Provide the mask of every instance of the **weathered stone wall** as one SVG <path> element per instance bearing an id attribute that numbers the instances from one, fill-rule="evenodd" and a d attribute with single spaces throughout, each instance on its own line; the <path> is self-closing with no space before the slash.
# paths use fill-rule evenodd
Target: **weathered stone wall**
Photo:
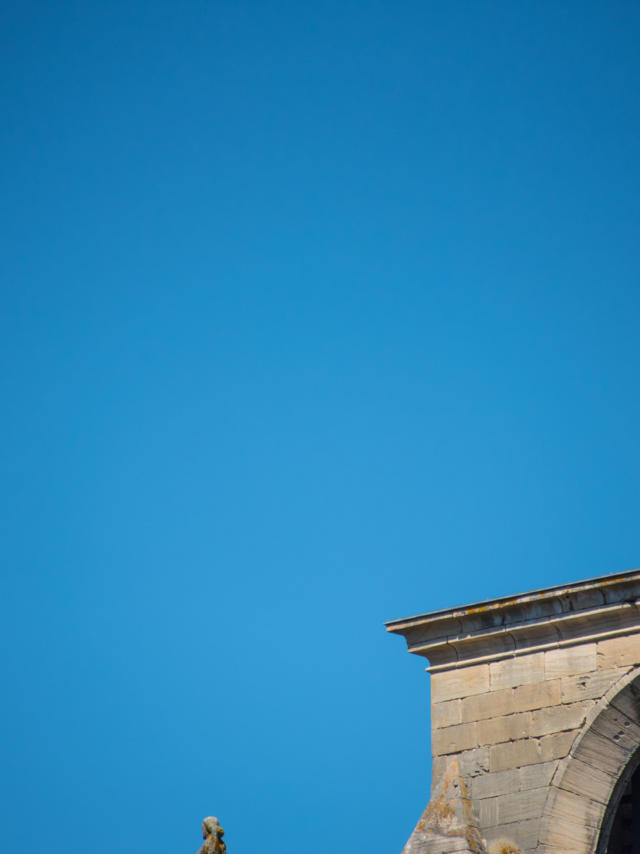
<path id="1" fill-rule="evenodd" d="M 466 778 L 479 825 L 488 843 L 501 838 L 512 840 L 525 852 L 533 851 L 538 846 L 541 819 L 550 784 L 561 760 L 567 756 L 590 711 L 607 690 L 640 663 L 640 634 L 526 655 L 513 659 L 471 666 L 432 675 L 432 778 L 436 786 L 453 754 L 458 756 L 462 776 Z"/>
<path id="2" fill-rule="evenodd" d="M 406 854 L 440 854 L 445 851 L 540 854 L 589 854 L 595 853 L 603 822 L 617 784 L 636 765 L 640 744 L 640 573 L 634 572 L 465 608 L 397 621 L 387 627 L 405 636 L 411 650 L 431 661 L 432 795 L 430 804 L 405 848 Z"/>

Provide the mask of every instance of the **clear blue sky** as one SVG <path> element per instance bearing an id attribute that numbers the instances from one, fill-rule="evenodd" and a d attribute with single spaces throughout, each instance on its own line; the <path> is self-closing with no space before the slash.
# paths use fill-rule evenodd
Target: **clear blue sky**
<path id="1" fill-rule="evenodd" d="M 1 850 L 23 854 L 45 845 L 48 854 L 195 853 L 202 816 L 217 814 L 226 828 L 230 854 L 398 853 L 428 799 L 428 684 L 423 665 L 382 629 L 384 620 L 639 565 L 640 100 L 640 6 L 631 2 L 129 2 L 6 2 L 1 13 L 2 544 Z"/>

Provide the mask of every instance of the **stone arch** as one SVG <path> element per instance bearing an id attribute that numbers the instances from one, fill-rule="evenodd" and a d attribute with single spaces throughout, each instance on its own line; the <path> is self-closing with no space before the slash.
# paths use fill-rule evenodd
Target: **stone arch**
<path id="1" fill-rule="evenodd" d="M 559 854 L 604 854 L 612 820 L 626 783 L 640 763 L 640 666 L 617 681 L 591 710 L 567 757 L 560 762 L 550 785 L 542 817 L 540 837 L 540 851 Z"/>
<path id="2" fill-rule="evenodd" d="M 602 823 L 596 851 L 596 854 L 606 854 L 615 822 L 617 817 L 618 809 L 628 784 L 631 780 L 637 776 L 638 767 L 640 764 L 640 748 L 627 765 L 620 778 L 608 806 Z M 631 816 L 632 828 L 636 822 L 635 817 Z M 634 784 L 630 793 L 633 799 L 635 784 Z"/>

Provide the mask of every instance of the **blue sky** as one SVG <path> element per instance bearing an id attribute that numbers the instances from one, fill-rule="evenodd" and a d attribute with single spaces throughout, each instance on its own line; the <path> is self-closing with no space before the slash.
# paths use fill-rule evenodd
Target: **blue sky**
<path id="1" fill-rule="evenodd" d="M 423 665 L 383 630 L 383 620 L 638 566 L 639 560 L 638 326 L 640 305 L 639 6 L 633 3 L 132 2 L 5 3 L 1 13 L 2 331 L 2 685 L 2 851 L 25 854 L 45 840 L 49 854 L 197 851 L 201 817 L 218 814 L 227 830 L 229 854 L 400 850 L 429 797 L 428 684 Z"/>

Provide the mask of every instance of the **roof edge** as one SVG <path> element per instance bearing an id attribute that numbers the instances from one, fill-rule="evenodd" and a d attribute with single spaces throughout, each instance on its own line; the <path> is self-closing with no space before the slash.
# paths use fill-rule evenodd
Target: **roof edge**
<path id="1" fill-rule="evenodd" d="M 601 640 L 640 631 L 640 568 L 563 585 L 544 588 L 513 596 L 499 598 L 393 621 L 386 624 L 386 631 L 402 635 L 406 640 L 409 652 L 429 659 L 432 673 L 550 649 Z"/>
<path id="2" fill-rule="evenodd" d="M 632 580 L 636 575 L 640 581 L 640 567 L 627 571 L 608 574 L 571 583 L 541 588 L 519 594 L 503 596 L 467 604 L 388 621 L 384 623 L 386 630 L 393 633 L 400 633 L 401 627 L 438 619 L 454 618 L 479 611 L 497 611 L 515 606 L 568 595 L 625 582 Z"/>

